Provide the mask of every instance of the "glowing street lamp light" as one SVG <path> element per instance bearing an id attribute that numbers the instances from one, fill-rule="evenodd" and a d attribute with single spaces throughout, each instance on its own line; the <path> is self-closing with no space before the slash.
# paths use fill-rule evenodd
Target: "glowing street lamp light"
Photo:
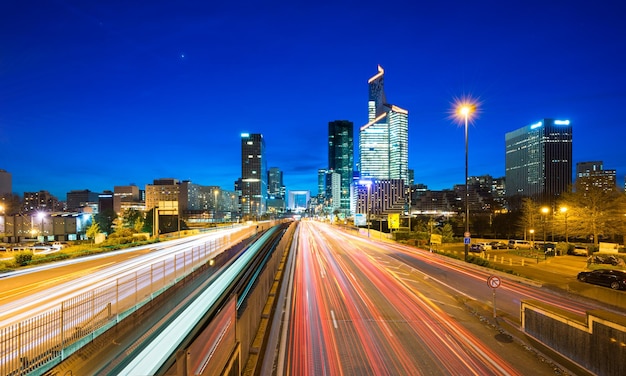
<path id="1" fill-rule="evenodd" d="M 454 113 L 456 118 L 463 121 L 465 130 L 465 233 L 465 237 L 469 237 L 469 203 L 468 170 L 468 122 L 477 111 L 477 103 L 469 98 L 465 98 L 456 101 Z M 467 262 L 469 250 L 469 245 L 467 241 L 465 241 L 464 258 Z"/>

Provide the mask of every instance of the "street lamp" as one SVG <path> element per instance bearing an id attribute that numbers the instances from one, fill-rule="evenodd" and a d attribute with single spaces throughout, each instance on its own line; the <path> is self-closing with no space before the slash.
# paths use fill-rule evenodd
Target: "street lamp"
<path id="1" fill-rule="evenodd" d="M 366 219 L 368 234 L 368 239 L 370 236 L 370 194 L 371 186 L 372 182 L 369 180 L 360 180 L 359 183 L 367 186 L 366 210 Z"/>
<path id="2" fill-rule="evenodd" d="M 469 119 L 476 113 L 477 104 L 469 98 L 459 100 L 455 102 L 455 111 L 456 119 L 463 120 L 465 131 L 465 220 L 465 231 L 464 238 L 469 238 L 469 201 L 468 178 L 468 125 Z M 469 244 L 467 240 L 465 240 L 464 258 L 467 262 L 469 249 Z"/>
<path id="3" fill-rule="evenodd" d="M 564 214 L 565 226 L 565 240 L 567 244 L 568 242 L 568 221 L 567 223 L 568 217 L 568 208 L 566 207 L 561 207 L 560 210 L 560 212 Z"/>
<path id="4" fill-rule="evenodd" d="M 213 218 L 215 223 L 217 223 L 217 217 L 218 199 L 218 193 L 219 193 L 217 189 L 215 189 L 214 192 L 215 199 L 214 204 L 214 213 Z"/>
<path id="5" fill-rule="evenodd" d="M 45 242 L 44 229 L 44 223 L 45 213 L 43 212 L 39 212 L 38 211 L 37 216 L 40 220 L 41 224 L 41 230 L 42 242 Z"/>
<path id="6" fill-rule="evenodd" d="M 529 231 L 531 239 L 531 246 L 534 247 L 534 234 L 535 230 L 534 229 L 530 229 Z"/>
<path id="7" fill-rule="evenodd" d="M 547 216 L 550 210 L 549 208 L 544 206 L 544 207 L 541 208 L 541 212 L 543 215 L 543 242 L 545 248 L 546 238 L 546 228 Z"/>

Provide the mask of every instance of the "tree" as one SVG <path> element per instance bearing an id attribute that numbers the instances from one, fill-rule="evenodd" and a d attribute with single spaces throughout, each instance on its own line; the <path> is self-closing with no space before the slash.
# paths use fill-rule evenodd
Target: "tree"
<path id="1" fill-rule="evenodd" d="M 96 235 L 100 233 L 100 228 L 98 224 L 95 220 L 92 220 L 92 222 L 86 231 L 86 235 L 88 239 L 95 239 Z"/>
<path id="2" fill-rule="evenodd" d="M 102 232 L 104 232 L 107 234 L 111 234 L 113 229 L 113 224 L 118 215 L 113 211 L 114 210 L 109 209 L 103 211 L 99 213 L 94 216 L 94 220 L 99 226 Z"/>
<path id="3" fill-rule="evenodd" d="M 445 243 L 453 242 L 454 234 L 453 228 L 451 224 L 449 223 L 445 223 L 441 229 L 442 241 Z"/>
<path id="4" fill-rule="evenodd" d="M 624 215 L 626 212 L 626 196 L 618 191 L 616 186 L 613 190 L 595 183 L 589 178 L 580 178 L 576 180 L 575 191 L 563 194 L 562 198 L 559 203 L 561 207 L 567 207 L 567 222 L 569 235 L 587 237 L 592 237 L 594 244 L 597 245 L 601 235 L 612 235 L 618 233 L 622 233 L 624 229 Z M 559 225 L 558 229 L 562 229 Z"/>
<path id="5" fill-rule="evenodd" d="M 122 227 L 127 228 L 133 228 L 136 232 L 140 232 L 143 228 L 144 224 L 144 217 L 143 213 L 137 210 L 133 209 L 129 209 L 123 212 L 122 219 Z"/>
<path id="6" fill-rule="evenodd" d="M 539 213 L 540 213 L 538 204 L 530 198 L 526 197 L 522 199 L 520 209 L 521 214 L 518 223 L 518 227 L 522 230 L 524 239 L 525 239 L 530 230 L 534 230 L 535 232 L 539 229 L 536 228 L 539 223 L 538 218 Z"/>

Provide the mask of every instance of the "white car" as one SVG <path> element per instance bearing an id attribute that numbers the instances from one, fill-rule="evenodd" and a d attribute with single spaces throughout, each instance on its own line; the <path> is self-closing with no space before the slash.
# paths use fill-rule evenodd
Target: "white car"
<path id="1" fill-rule="evenodd" d="M 484 251 L 492 250 L 492 245 L 486 242 L 478 242 L 477 244 L 481 246 Z"/>

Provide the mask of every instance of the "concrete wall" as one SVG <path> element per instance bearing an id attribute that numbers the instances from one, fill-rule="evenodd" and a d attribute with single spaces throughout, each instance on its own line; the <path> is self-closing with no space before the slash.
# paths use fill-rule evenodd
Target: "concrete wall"
<path id="1" fill-rule="evenodd" d="M 591 372 L 598 375 L 626 375 L 626 321 L 626 317 L 605 311 L 598 310 L 590 311 L 584 316 L 576 315 L 564 310 L 534 300 L 522 301 L 521 309 L 522 319 L 522 328 L 526 334 L 570 360 Z"/>

